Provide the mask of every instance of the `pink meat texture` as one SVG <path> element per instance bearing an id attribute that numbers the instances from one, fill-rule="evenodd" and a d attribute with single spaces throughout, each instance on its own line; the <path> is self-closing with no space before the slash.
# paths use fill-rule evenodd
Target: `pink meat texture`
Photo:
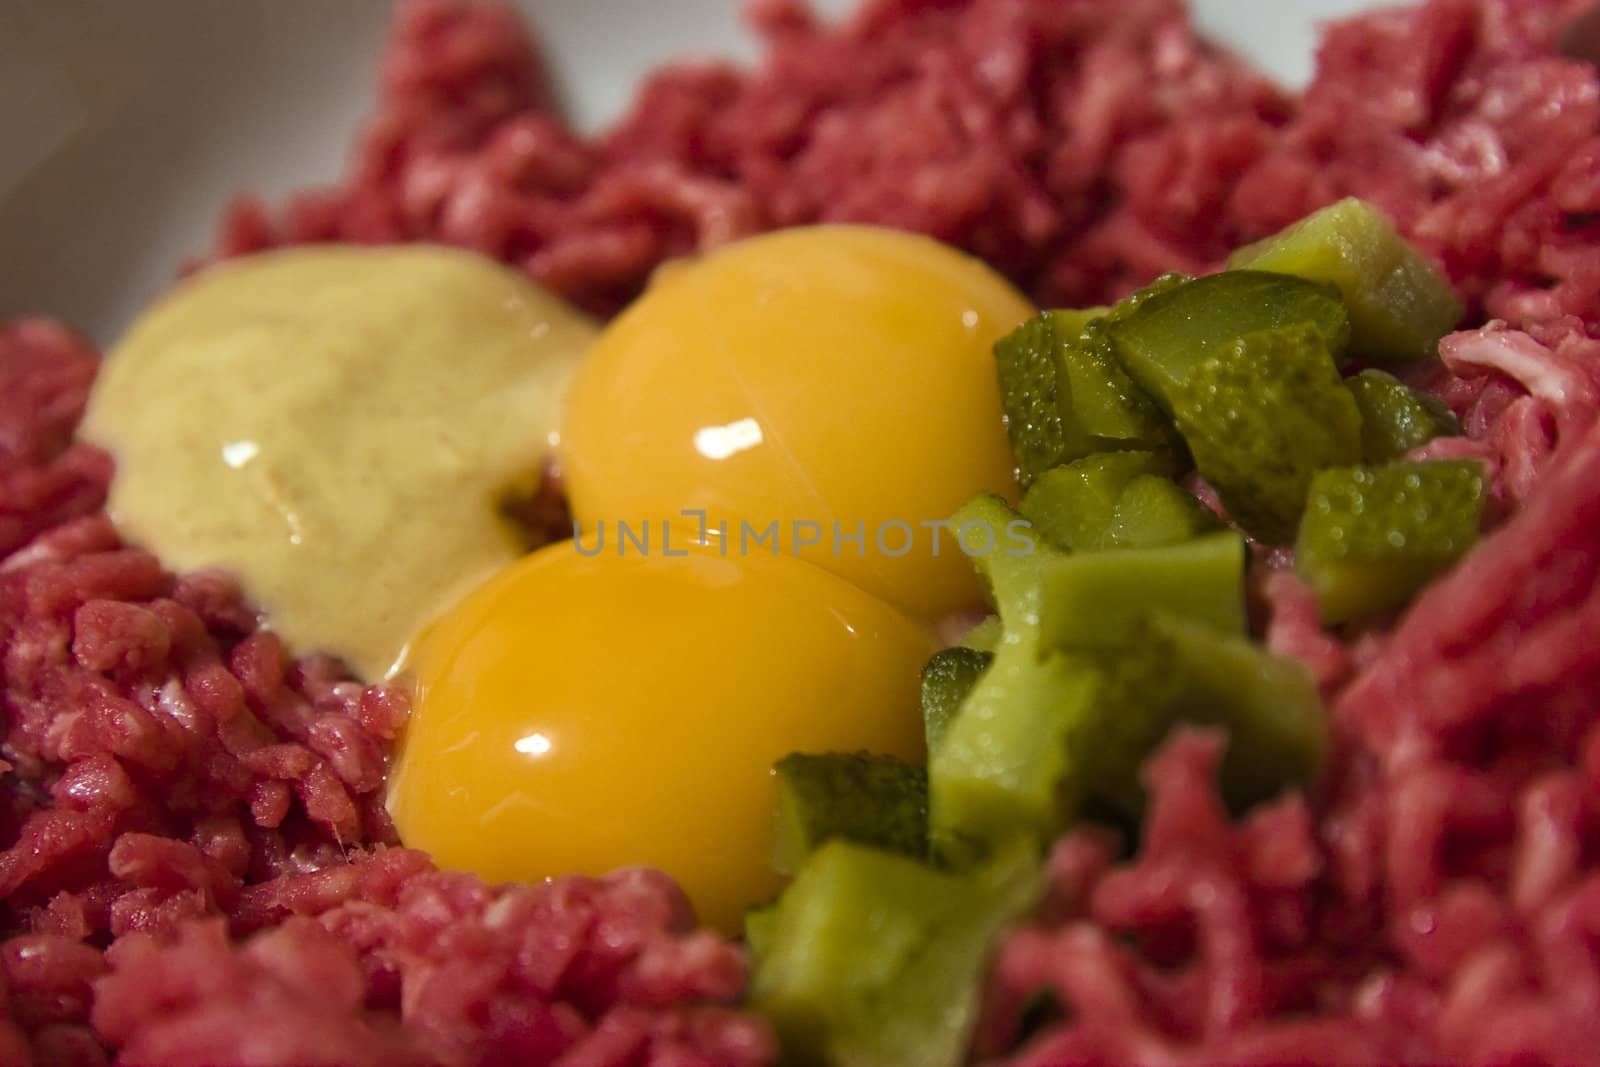
<path id="1" fill-rule="evenodd" d="M 1165 270 L 1211 270 L 1230 250 L 1346 194 L 1371 199 L 1448 272 L 1469 304 L 1471 328 L 1445 339 L 1441 363 L 1413 375 L 1454 407 L 1468 434 L 1426 445 L 1425 454 L 1479 457 L 1491 473 L 1492 532 L 1392 624 L 1344 642 L 1322 633 L 1307 589 L 1279 559 L 1256 576 L 1269 645 L 1312 666 L 1332 712 L 1336 749 L 1326 782 L 1229 821 L 1212 784 L 1224 737 L 1181 732 L 1144 769 L 1153 797 L 1139 850 L 1127 859 L 1104 830 L 1080 828 L 1054 846 L 1046 905 L 997 948 L 975 1052 L 980 1061 L 1031 1067 L 1072 1062 L 1600 1062 L 1600 339 L 1600 85 L 1595 68 L 1554 53 L 1566 0 L 1435 0 L 1330 26 L 1311 88 L 1292 98 L 1193 37 L 1180 5 L 1164 0 L 875 0 L 844 26 L 825 26 L 792 1 L 760 2 L 752 13 L 770 48 L 755 71 L 712 64 L 669 66 L 645 82 L 629 115 L 604 136 L 580 137 L 555 114 L 532 37 L 507 9 L 439 0 L 403 2 L 383 64 L 381 101 L 342 182 L 272 207 L 244 198 L 225 217 L 216 256 L 313 241 L 441 241 L 482 251 L 602 314 L 622 306 L 662 260 L 782 225 L 849 220 L 917 229 L 976 252 L 1049 306 L 1098 304 Z M 770 1030 L 737 1008 L 747 967 L 741 947 L 697 929 L 677 887 L 649 870 L 492 888 L 401 847 L 381 803 L 386 760 L 409 711 L 404 690 L 358 682 L 325 656 L 291 661 L 225 575 L 169 573 L 150 553 L 122 544 L 102 511 L 112 459 L 74 438 L 98 355 L 65 327 L 35 319 L 0 326 L 0 1064 L 552 1064 L 564 1067 L 754 1067 L 777 1053 Z"/>

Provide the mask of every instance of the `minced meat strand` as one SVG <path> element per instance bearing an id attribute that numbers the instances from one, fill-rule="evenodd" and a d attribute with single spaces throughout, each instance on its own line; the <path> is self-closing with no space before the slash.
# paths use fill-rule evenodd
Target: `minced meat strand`
<path id="1" fill-rule="evenodd" d="M 601 137 L 578 136 L 553 111 L 533 40 L 504 7 L 412 0 L 398 7 L 378 108 L 342 182 L 272 208 L 246 197 L 227 213 L 216 255 L 315 241 L 440 241 L 484 251 L 600 313 L 620 307 L 663 259 L 785 224 L 858 220 L 918 229 L 977 252 L 1047 304 L 1098 304 L 1161 271 L 1215 267 L 1228 250 L 1346 194 L 1374 200 L 1451 275 L 1472 310 L 1437 362 L 1410 374 L 1457 410 L 1467 436 L 1430 442 L 1420 454 L 1480 458 L 1491 476 L 1491 532 L 1473 553 L 1390 624 L 1328 635 L 1286 552 L 1265 556 L 1254 579 L 1269 645 L 1310 664 L 1332 708 L 1336 750 L 1326 782 L 1229 821 L 1212 784 L 1224 737 L 1179 733 L 1145 767 L 1152 800 L 1138 851 L 1089 826 L 1056 843 L 1044 907 L 997 948 L 975 1055 L 999 1065 L 1077 1062 L 1600 1062 L 1600 473 L 1600 84 L 1594 67 L 1556 55 L 1552 42 L 1581 0 L 1441 0 L 1337 23 L 1325 33 L 1315 82 L 1294 99 L 1195 39 L 1170 0 L 872 0 L 855 20 L 831 28 L 789 0 L 763 0 L 753 11 L 769 53 L 754 72 L 714 63 L 669 67 L 646 80 L 629 115 Z M 226 575 L 172 575 L 149 554 L 122 544 L 102 512 L 111 459 L 72 436 L 97 364 L 93 349 L 59 325 L 26 320 L 0 330 L 0 1063 L 152 1062 L 759 1065 L 776 1053 L 768 1028 L 736 1010 L 746 965 L 740 948 L 695 927 L 680 892 L 653 871 L 492 888 L 399 846 L 381 803 L 383 769 L 409 709 L 402 688 L 361 685 L 326 657 L 289 661 Z"/>

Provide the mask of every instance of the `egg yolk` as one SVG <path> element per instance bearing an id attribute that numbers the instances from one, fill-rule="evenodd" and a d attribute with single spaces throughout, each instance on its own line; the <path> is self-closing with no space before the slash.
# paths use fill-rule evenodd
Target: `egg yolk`
<path id="1" fill-rule="evenodd" d="M 540 550 L 489 580 L 428 630 L 412 650 L 417 699 L 391 780 L 390 811 L 405 843 L 430 851 L 442 866 L 470 869 L 491 880 L 522 880 L 575 873 L 600 874 L 624 865 L 654 865 L 678 879 L 704 921 L 733 934 L 745 908 L 772 898 L 781 884 L 771 868 L 775 791 L 772 764 L 790 752 L 871 751 L 919 761 L 923 755 L 918 669 L 933 649 L 926 631 L 900 612 L 824 570 L 791 558 L 721 556 L 714 548 L 691 548 L 688 557 L 616 553 L 567 543 Z"/>
<path id="2" fill-rule="evenodd" d="M 991 344 L 1033 313 L 1027 301 L 983 263 L 924 237 L 867 226 L 818 226 L 758 236 L 659 271 L 645 294 L 607 328 L 580 367 L 565 403 L 560 453 L 574 515 L 586 534 L 617 523 L 656 524 L 701 510 L 711 537 L 723 530 L 741 553 L 797 554 L 914 613 L 930 616 L 968 606 L 979 597 L 971 565 L 939 524 L 979 491 L 1014 497 L 1013 459 L 1002 418 Z"/>

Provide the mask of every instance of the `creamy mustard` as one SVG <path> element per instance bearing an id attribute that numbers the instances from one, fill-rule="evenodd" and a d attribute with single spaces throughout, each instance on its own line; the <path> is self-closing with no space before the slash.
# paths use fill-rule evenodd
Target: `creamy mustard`
<path id="1" fill-rule="evenodd" d="M 270 253 L 217 265 L 189 279 L 142 316 L 112 350 L 93 394 L 82 432 L 117 458 L 108 509 L 123 535 L 178 569 L 224 568 L 236 574 L 273 629 L 297 652 L 321 650 L 337 654 L 368 679 L 392 673 L 411 638 L 446 607 L 522 553 L 518 532 L 497 506 L 509 490 L 530 488 L 555 440 L 562 394 L 578 359 L 596 334 L 594 322 L 509 269 L 472 253 L 432 246 L 314 246 Z"/>

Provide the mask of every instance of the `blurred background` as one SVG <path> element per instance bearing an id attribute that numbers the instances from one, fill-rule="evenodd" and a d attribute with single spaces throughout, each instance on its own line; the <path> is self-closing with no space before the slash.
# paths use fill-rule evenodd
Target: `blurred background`
<path id="1" fill-rule="evenodd" d="M 41 312 L 64 318 L 105 342 L 167 281 L 182 262 L 208 248 L 217 217 L 234 194 L 250 189 L 270 197 L 336 177 L 375 92 L 377 59 L 391 10 L 390 0 L 0 0 L 0 317 Z M 622 114 L 638 76 L 666 60 L 691 55 L 754 59 L 757 45 L 739 23 L 739 0 L 516 0 L 544 40 L 546 58 L 569 116 L 583 129 L 598 129 Z M 1198 24 L 1290 86 L 1309 76 L 1315 22 L 1374 4 L 1369 0 L 1194 0 Z M 834 17 L 853 8 L 858 0 L 813 0 L 817 10 Z"/>

